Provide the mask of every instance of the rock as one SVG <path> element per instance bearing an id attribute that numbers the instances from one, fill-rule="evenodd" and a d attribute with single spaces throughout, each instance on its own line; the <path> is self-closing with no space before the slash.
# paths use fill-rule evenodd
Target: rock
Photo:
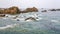
<path id="1" fill-rule="evenodd" d="M 56 9 L 50 9 L 50 11 L 56 11 Z"/>
<path id="2" fill-rule="evenodd" d="M 38 9 L 34 7 L 32 8 L 27 8 L 26 11 L 29 12 L 38 12 Z"/>
<path id="3" fill-rule="evenodd" d="M 7 8 L 3 10 L 0 10 L 0 15 L 1 13 L 4 14 L 19 14 L 20 12 L 19 8 L 14 6 L 13 7 Z"/>
<path id="4" fill-rule="evenodd" d="M 0 10 L 0 14 L 3 14 L 3 10 Z"/>
<path id="5" fill-rule="evenodd" d="M 31 20 L 32 22 L 32 20 L 35 21 L 36 21 L 36 19 L 32 17 L 28 17 L 30 18 L 26 18 L 25 21 Z"/>
<path id="6" fill-rule="evenodd" d="M 36 19 L 39 19 L 37 16 Z"/>
<path id="7" fill-rule="evenodd" d="M 5 17 L 5 14 L 0 14 L 0 17 Z"/>
<path id="8" fill-rule="evenodd" d="M 32 8 L 28 8 L 25 10 L 20 12 L 20 13 L 24 13 L 33 12 L 38 12 L 38 9 L 34 7 Z"/>
<path id="9" fill-rule="evenodd" d="M 43 10 L 42 12 L 47 12 L 47 10 Z"/>
<path id="10" fill-rule="evenodd" d="M 36 7 L 30 8 L 28 8 L 22 11 L 21 11 L 18 7 L 14 6 L 9 8 L 3 9 L 0 10 L 0 14 L 12 14 L 13 15 L 23 13 L 34 12 L 38 12 L 38 9 Z"/>
<path id="11" fill-rule="evenodd" d="M 10 10 L 10 14 L 19 14 L 20 12 L 19 8 L 17 7 L 10 7 L 9 10 Z"/>
<path id="12" fill-rule="evenodd" d="M 6 17 L 8 17 L 7 15 Z"/>
<path id="13" fill-rule="evenodd" d="M 18 18 L 17 21 L 20 21 Z"/>
<path id="14" fill-rule="evenodd" d="M 56 9 L 56 11 L 60 11 L 60 9 Z"/>

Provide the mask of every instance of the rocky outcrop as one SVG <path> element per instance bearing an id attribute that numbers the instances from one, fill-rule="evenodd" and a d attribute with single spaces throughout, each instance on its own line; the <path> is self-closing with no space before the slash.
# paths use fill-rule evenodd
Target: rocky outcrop
<path id="1" fill-rule="evenodd" d="M 32 8 L 27 8 L 26 11 L 29 12 L 38 12 L 38 9 L 34 7 Z"/>
<path id="2" fill-rule="evenodd" d="M 3 14 L 3 10 L 0 9 L 0 14 Z"/>
<path id="3" fill-rule="evenodd" d="M 0 9 L 0 14 L 16 14 L 23 13 L 34 12 L 38 12 L 38 9 L 34 7 L 32 8 L 28 8 L 22 11 L 17 7 L 15 6 L 8 8 L 1 10 Z"/>
<path id="4" fill-rule="evenodd" d="M 19 14 L 20 12 L 19 8 L 14 6 L 13 7 L 7 8 L 3 10 L 0 9 L 0 14 Z"/>
<path id="5" fill-rule="evenodd" d="M 23 11 L 21 11 L 21 13 L 25 13 L 32 12 L 38 12 L 38 9 L 34 7 L 32 8 L 28 8 Z"/>
<path id="6" fill-rule="evenodd" d="M 6 9 L 3 11 L 7 14 L 18 14 L 20 11 L 18 7 L 12 6 L 14 7 L 11 7 L 7 9 Z"/>

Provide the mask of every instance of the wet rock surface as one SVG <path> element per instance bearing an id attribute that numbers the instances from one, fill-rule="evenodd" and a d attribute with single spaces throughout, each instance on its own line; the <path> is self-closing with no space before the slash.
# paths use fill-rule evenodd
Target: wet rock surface
<path id="1" fill-rule="evenodd" d="M 30 18 L 26 18 L 25 21 L 30 20 L 36 21 L 37 20 L 33 17 L 28 17 Z"/>
<path id="2" fill-rule="evenodd" d="M 0 17 L 5 17 L 5 14 L 0 14 Z"/>

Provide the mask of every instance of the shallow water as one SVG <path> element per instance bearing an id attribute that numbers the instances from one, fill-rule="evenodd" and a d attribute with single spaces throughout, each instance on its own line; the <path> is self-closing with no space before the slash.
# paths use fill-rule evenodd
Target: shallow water
<path id="1" fill-rule="evenodd" d="M 59 11 L 53 12 L 55 11 L 51 12 L 53 11 L 43 12 L 43 13 L 39 11 L 40 12 L 34 13 L 30 13 L 20 14 L 18 18 L 21 18 L 19 19 L 20 21 L 15 20 L 17 19 L 11 19 L 14 17 L 9 18 L 11 17 L 5 19 L 1 18 L 0 19 L 0 34 L 60 34 L 60 14 L 59 16 L 60 12 Z M 38 17 L 40 19 L 36 21 L 24 21 L 25 17 L 26 19 L 28 17 Z M 2 29 L 2 27 L 8 27 L 6 28 Z M 11 25 L 11 23 L 13 27 L 10 27 Z M 6 26 L 10 25 L 9 27 Z M 39 15 L 36 15 L 37 14 Z M 21 19 L 22 18 L 24 19 Z M 17 25 L 14 25 L 15 24 Z"/>

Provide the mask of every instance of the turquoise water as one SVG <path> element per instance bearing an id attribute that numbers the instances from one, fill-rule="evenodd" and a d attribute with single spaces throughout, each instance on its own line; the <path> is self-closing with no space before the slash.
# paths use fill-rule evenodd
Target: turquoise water
<path id="1" fill-rule="evenodd" d="M 26 15 L 28 18 L 28 15 L 38 14 L 37 18 L 38 16 L 38 18 L 42 18 L 42 19 L 35 21 L 20 21 L 8 19 L 4 19 L 0 18 L 0 29 L 0 34 L 60 34 L 60 14 L 59 16 L 60 12 L 59 11 L 55 12 L 47 11 L 49 12 L 42 12 L 44 13 L 40 12 L 35 13 L 23 14 L 23 16 Z M 13 27 L 12 28 L 10 27 L 3 29 L 1 29 L 3 27 L 8 26 L 6 25 L 11 25 L 12 23 Z M 13 25 L 16 24 L 15 26 Z M 21 13 L 21 15 L 22 15 L 22 14 Z"/>

